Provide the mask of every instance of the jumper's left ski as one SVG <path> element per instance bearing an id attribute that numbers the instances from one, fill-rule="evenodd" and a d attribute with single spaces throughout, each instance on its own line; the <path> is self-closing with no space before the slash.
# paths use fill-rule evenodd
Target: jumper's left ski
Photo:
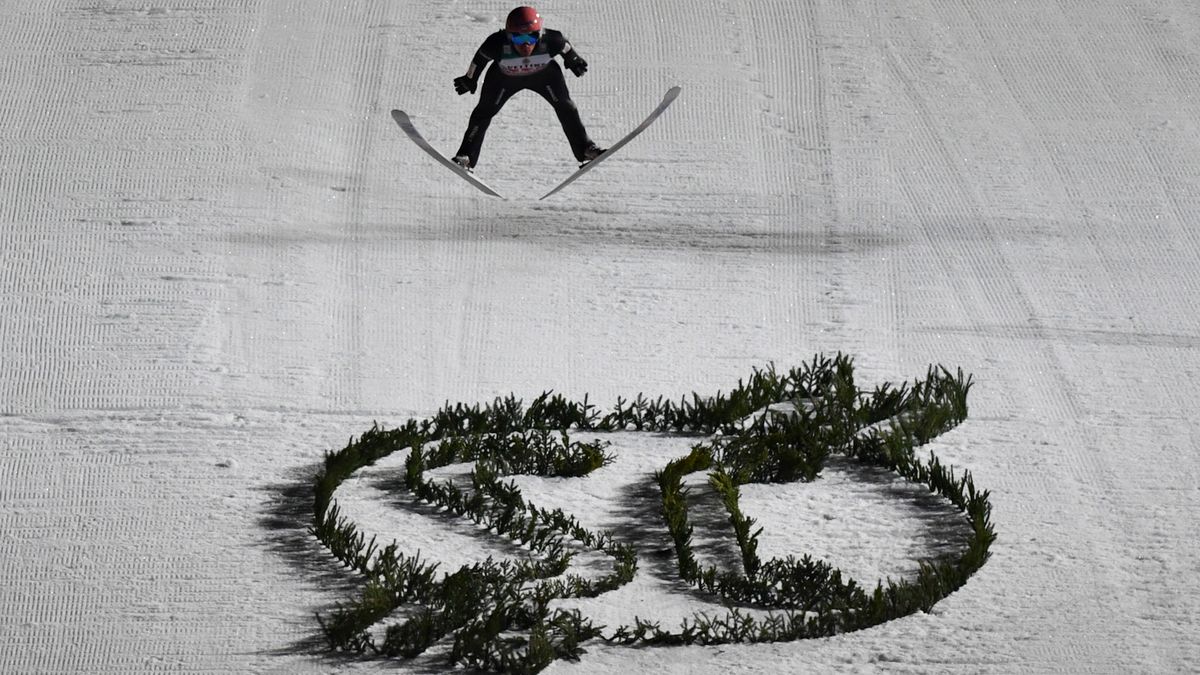
<path id="1" fill-rule="evenodd" d="M 505 198 L 464 168 L 445 156 L 430 145 L 417 130 L 406 113 L 400 110 L 392 110 L 391 115 L 408 137 L 427 153 L 442 164 L 484 193 L 492 196 Z"/>
<path id="2" fill-rule="evenodd" d="M 673 86 L 666 94 L 658 106 L 639 126 L 615 143 L 599 156 L 582 166 L 573 174 L 540 199 L 545 199 L 558 192 L 590 170 L 640 134 L 656 120 L 678 96 L 681 90 L 679 86 Z"/>

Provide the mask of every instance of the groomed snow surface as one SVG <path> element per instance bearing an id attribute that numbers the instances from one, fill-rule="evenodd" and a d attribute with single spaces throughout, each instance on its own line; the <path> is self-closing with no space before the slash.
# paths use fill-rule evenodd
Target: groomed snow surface
<path id="1" fill-rule="evenodd" d="M 929 447 L 991 491 L 998 538 L 988 565 L 932 611 L 832 639 L 769 645 L 643 649 L 592 647 L 579 664 L 556 663 L 549 672 L 1164 672 L 1200 670 L 1200 416 L 1196 399 L 1200 352 L 1200 10 L 1194 0 L 747 0 L 553 0 L 538 7 L 592 64 L 586 78 L 568 80 L 591 134 L 604 145 L 633 128 L 672 84 L 684 87 L 677 104 L 619 155 L 548 201 L 535 200 L 575 167 L 551 109 L 534 94 L 516 96 L 493 124 L 477 173 L 510 199 L 485 198 L 420 152 L 392 123 L 388 110 L 403 107 L 437 148 L 454 151 L 474 102 L 450 85 L 511 6 L 468 2 L 240 0 L 5 0 L 0 15 L 0 673 L 404 672 L 434 665 L 325 656 L 314 615 L 352 597 L 353 583 L 309 538 L 306 483 L 324 454 L 371 427 L 427 416 L 447 401 L 472 403 L 511 393 L 528 401 L 547 388 L 609 407 L 620 397 L 716 393 L 771 361 L 786 369 L 820 353 L 853 355 L 860 386 L 914 379 L 936 362 L 974 374 L 970 419 Z M 953 519 L 881 478 L 833 464 L 815 485 L 746 486 L 742 508 L 764 525 L 763 555 L 814 553 L 866 582 L 902 576 L 957 535 Z M 547 504 L 574 507 L 598 525 L 641 523 L 640 542 L 653 542 L 655 520 L 627 516 L 649 474 L 686 450 L 686 441 L 637 435 L 613 445 L 619 461 L 587 479 L 522 483 Z M 337 496 L 366 528 L 451 566 L 504 549 L 472 528 L 408 507 L 378 490 L 383 464 L 348 482 Z M 590 607 L 598 622 L 616 624 L 634 613 L 669 624 L 705 601 L 673 582 L 660 546 L 647 545 L 633 590 Z"/>

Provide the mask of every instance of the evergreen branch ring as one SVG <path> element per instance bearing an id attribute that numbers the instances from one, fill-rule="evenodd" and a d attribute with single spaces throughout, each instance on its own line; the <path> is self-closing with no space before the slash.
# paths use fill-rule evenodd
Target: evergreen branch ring
<path id="1" fill-rule="evenodd" d="M 927 462 L 917 457 L 915 449 L 966 419 L 970 377 L 931 367 L 926 378 L 897 388 L 886 384 L 868 393 L 854 388 L 852 359 L 840 354 L 779 374 L 772 366 L 755 372 L 727 394 L 680 400 L 622 399 L 604 416 L 593 405 L 545 392 L 528 406 L 511 397 L 482 406 L 448 405 L 429 418 L 386 431 L 376 426 L 326 459 L 314 480 L 314 536 L 344 565 L 366 579 L 360 595 L 319 621 L 331 651 L 412 659 L 439 643 L 450 645 L 447 661 L 475 669 L 539 671 L 557 659 L 578 659 L 589 642 L 641 646 L 801 640 L 857 630 L 928 609 L 961 586 L 986 562 L 994 536 L 988 491 L 977 490 L 969 473 L 958 477 L 931 453 Z M 761 560 L 752 520 L 740 512 L 739 487 L 747 483 L 813 481 L 832 454 L 892 472 L 943 497 L 964 515 L 972 534 L 954 558 L 922 563 L 915 579 L 881 582 L 870 594 L 826 562 L 809 557 Z M 572 441 L 569 433 L 639 431 L 697 434 L 708 438 L 655 474 L 661 495 L 661 513 L 672 538 L 680 579 L 731 604 L 739 603 L 772 610 L 765 618 L 734 609 L 724 616 L 698 615 L 673 631 L 639 619 L 606 634 L 578 612 L 549 608 L 553 600 L 599 596 L 633 580 L 637 567 L 637 551 L 611 532 L 591 532 L 570 514 L 529 504 L 508 475 L 583 477 L 612 460 L 605 443 Z M 342 514 L 332 495 L 340 484 L 358 470 L 404 448 L 409 450 L 403 486 L 414 498 L 437 505 L 529 548 L 529 558 L 472 564 L 439 578 L 436 565 L 399 553 L 394 542 L 381 550 Z M 742 570 L 726 571 L 700 565 L 692 550 L 684 476 L 704 470 L 728 513 L 741 555 Z M 582 547 L 611 558 L 612 572 L 594 580 L 568 573 L 571 557 Z M 471 490 L 424 476 L 432 468 L 472 461 Z M 410 608 L 405 620 L 387 625 L 382 641 L 371 630 L 404 605 Z"/>

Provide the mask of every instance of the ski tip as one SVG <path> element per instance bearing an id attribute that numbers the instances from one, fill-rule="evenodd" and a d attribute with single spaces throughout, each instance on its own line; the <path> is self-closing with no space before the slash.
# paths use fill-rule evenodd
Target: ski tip
<path id="1" fill-rule="evenodd" d="M 394 120 L 398 121 L 407 120 L 408 116 L 404 111 L 397 109 L 393 109 L 390 114 Z"/>

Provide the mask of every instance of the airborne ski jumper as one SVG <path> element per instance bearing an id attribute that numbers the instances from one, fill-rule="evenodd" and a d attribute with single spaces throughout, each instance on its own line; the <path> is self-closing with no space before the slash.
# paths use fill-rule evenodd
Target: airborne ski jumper
<path id="1" fill-rule="evenodd" d="M 465 75 L 454 78 L 457 94 L 474 93 L 484 68 L 493 62 L 484 79 L 479 102 L 473 110 L 461 146 L 452 161 L 466 169 L 472 169 L 477 164 L 485 135 L 492 120 L 512 95 L 523 90 L 532 90 L 547 100 L 553 107 L 566 135 L 575 158 L 582 163 L 589 162 L 604 153 L 589 137 L 576 106 L 570 96 L 562 70 L 554 57 L 561 56 L 565 65 L 575 76 L 580 77 L 587 71 L 587 64 L 561 32 L 544 28 L 542 19 L 534 7 L 522 6 L 511 11 L 507 18 L 505 28 L 489 36 L 476 53 Z"/>
<path id="2" fill-rule="evenodd" d="M 531 7 L 523 6 L 515 9 L 508 15 L 505 28 L 489 36 L 476 53 L 466 74 L 454 79 L 455 88 L 460 95 L 476 90 L 482 74 L 483 84 L 479 102 L 473 110 L 461 146 L 453 158 L 440 153 L 418 131 L 408 113 L 400 109 L 392 109 L 391 116 L 411 141 L 431 157 L 483 193 L 496 197 L 504 197 L 471 171 L 478 161 L 484 138 L 492 119 L 515 93 L 528 89 L 537 93 L 553 106 L 580 168 L 540 198 L 545 199 L 557 193 L 602 163 L 644 131 L 657 120 L 680 94 L 680 86 L 670 87 L 658 105 L 639 125 L 605 149 L 598 147 L 589 137 L 567 88 L 562 70 L 555 57 L 561 56 L 564 64 L 578 77 L 587 72 L 587 64 L 560 32 L 544 28 L 539 14 Z"/>

